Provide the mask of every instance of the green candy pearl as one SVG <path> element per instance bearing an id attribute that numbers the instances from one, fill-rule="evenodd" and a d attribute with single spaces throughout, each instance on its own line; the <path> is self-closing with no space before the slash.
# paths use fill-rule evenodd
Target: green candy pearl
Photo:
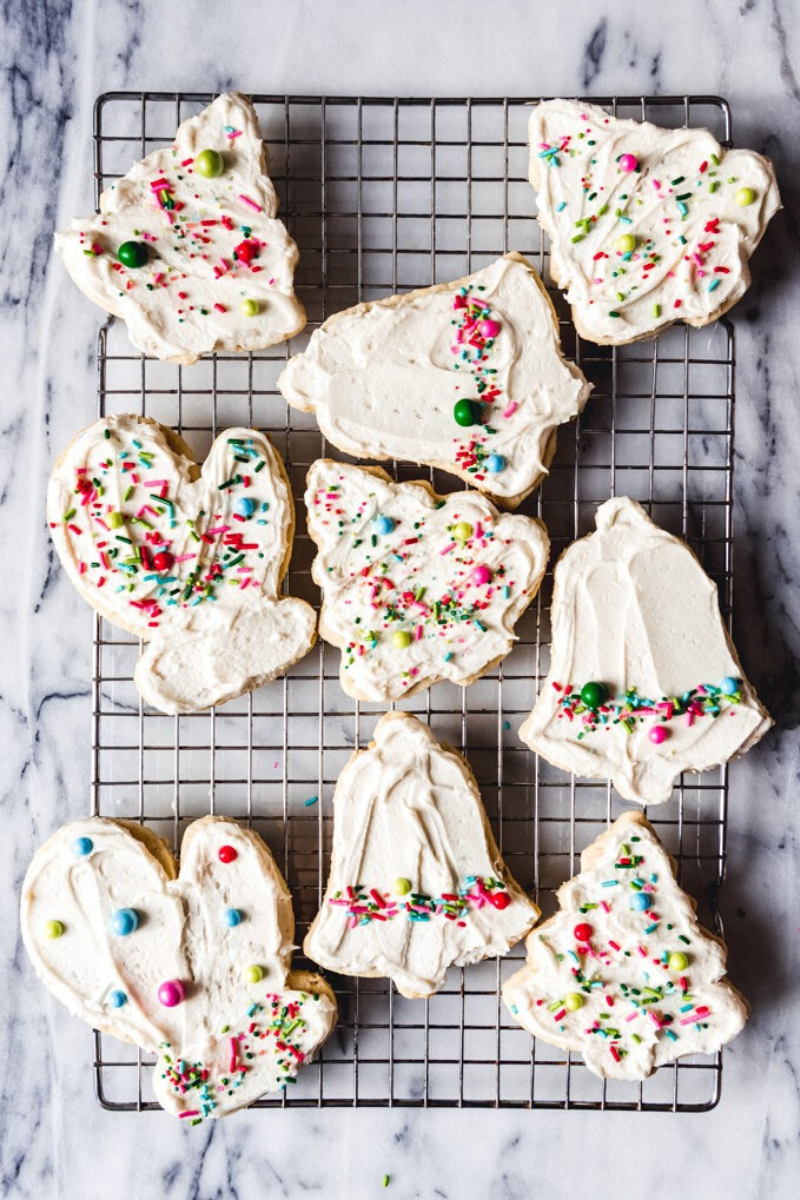
<path id="1" fill-rule="evenodd" d="M 671 970 L 678 971 L 684 971 L 688 966 L 689 961 L 687 955 L 681 952 L 674 952 L 669 955 L 668 960 L 668 965 Z"/>
<path id="2" fill-rule="evenodd" d="M 119 262 L 131 269 L 141 268 L 148 262 L 148 251 L 146 245 L 140 242 L 134 241 L 129 241 L 121 244 L 118 250 L 117 255 Z"/>
<path id="3" fill-rule="evenodd" d="M 206 178 L 217 178 L 223 174 L 225 167 L 223 156 L 215 150 L 211 149 L 204 149 L 195 157 L 194 166 L 199 174 Z"/>
<path id="4" fill-rule="evenodd" d="M 240 305 L 240 310 L 243 315 L 249 317 L 254 317 L 258 315 L 260 308 L 259 304 L 256 300 L 250 299 L 244 299 Z"/>
<path id="5" fill-rule="evenodd" d="M 392 644 L 399 649 L 405 649 L 411 644 L 412 636 L 410 632 L 401 630 L 398 630 L 392 633 Z"/>
<path id="6" fill-rule="evenodd" d="M 458 522 L 453 527 L 451 532 L 453 536 L 457 541 L 464 542 L 468 541 L 473 535 L 473 526 L 468 522 Z"/>
<path id="7" fill-rule="evenodd" d="M 603 705 L 608 698 L 608 689 L 603 683 L 595 681 L 590 681 L 581 688 L 581 701 L 588 708 L 595 709 Z"/>
<path id="8" fill-rule="evenodd" d="M 260 965 L 251 965 L 246 969 L 245 976 L 247 982 L 251 984 L 255 984 L 261 981 L 263 977 L 263 971 Z"/>
<path id="9" fill-rule="evenodd" d="M 636 239 L 634 235 L 630 234 L 624 234 L 617 239 L 616 244 L 616 249 L 621 253 L 628 253 L 634 251 L 636 244 Z"/>
<path id="10" fill-rule="evenodd" d="M 50 939 L 56 939 L 61 937 L 64 932 L 64 927 L 61 921 L 55 920 L 51 920 L 46 923 L 45 928 L 46 936 Z"/>
<path id="11" fill-rule="evenodd" d="M 565 997 L 564 1004 L 568 1011 L 577 1011 L 584 1006 L 584 998 L 578 993 L 570 993 Z"/>
<path id="12" fill-rule="evenodd" d="M 467 427 L 481 423 L 482 413 L 482 406 L 479 402 L 468 399 L 461 399 L 456 402 L 453 412 L 454 418 L 458 426 Z"/>
<path id="13" fill-rule="evenodd" d="M 755 194 L 752 188 L 742 187 L 737 192 L 735 196 L 735 200 L 738 205 L 743 207 L 751 205 L 755 199 Z"/>
<path id="14" fill-rule="evenodd" d="M 406 895 L 411 891 L 412 885 L 409 879 L 400 877 L 395 880 L 394 887 L 395 892 L 399 895 Z"/>

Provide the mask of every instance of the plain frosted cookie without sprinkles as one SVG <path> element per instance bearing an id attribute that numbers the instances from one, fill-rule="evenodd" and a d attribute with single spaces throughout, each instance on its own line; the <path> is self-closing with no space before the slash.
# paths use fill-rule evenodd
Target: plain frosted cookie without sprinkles
<path id="1" fill-rule="evenodd" d="M 588 1068 L 602 1078 L 641 1081 L 662 1065 L 691 1054 L 715 1052 L 738 1035 L 750 1014 L 748 1002 L 726 979 L 726 945 L 697 924 L 695 901 L 677 886 L 672 861 L 641 812 L 627 812 L 581 854 L 581 872 L 558 889 L 559 913 L 528 935 L 528 964 L 504 982 L 501 996 L 517 1022 L 547 1044 L 581 1053 Z"/>
<path id="2" fill-rule="evenodd" d="M 515 508 L 540 482 L 554 454 L 558 426 L 579 415 L 592 389 L 578 368 L 562 356 L 557 318 L 537 272 L 519 255 L 513 252 L 466 278 L 351 308 L 332 316 L 313 335 L 306 351 L 290 360 L 279 380 L 279 388 L 291 406 L 314 413 L 325 437 L 343 452 L 362 458 L 400 459 L 444 469 L 487 494 L 502 507 Z"/>
<path id="3" fill-rule="evenodd" d="M 39 978 L 70 1012 L 100 1030 L 159 1056 L 153 1073 L 155 1096 L 166 1110 L 192 1122 L 225 1116 L 292 1082 L 301 1066 L 309 1061 L 336 1024 L 336 1003 L 330 988 L 319 975 L 291 971 L 294 924 L 290 894 L 267 846 L 256 834 L 223 817 L 207 817 L 190 825 L 183 838 L 180 869 L 164 840 L 133 823 L 93 817 L 64 826 L 39 849 L 26 873 L 21 900 L 22 938 Z"/>
<path id="4" fill-rule="evenodd" d="M 577 775 L 610 780 L 622 797 L 646 805 L 668 801 L 680 772 L 710 770 L 745 752 L 765 734 L 772 723 L 744 674 L 719 610 L 718 590 L 686 543 L 655 525 L 637 502 L 624 497 L 609 500 L 596 511 L 596 531 L 568 547 L 555 566 L 551 623 L 551 665 L 532 712 L 519 731 L 524 743 L 552 764 Z"/>
<path id="5" fill-rule="evenodd" d="M 331 870 L 322 906 L 304 941 L 304 953 L 324 967 L 343 975 L 391 978 L 401 993 L 410 998 L 428 997 L 443 987 L 448 967 L 469 965 L 495 955 L 503 955 L 529 931 L 540 913 L 511 877 L 495 844 L 473 773 L 463 757 L 438 743 L 429 728 L 410 713 L 384 714 L 367 749 L 356 752 L 339 776 L 334 797 L 334 826 Z"/>
<path id="6" fill-rule="evenodd" d="M 344 692 L 359 700 L 385 702 L 409 696 L 443 679 L 466 687 L 500 661 L 514 645 L 514 625 L 537 594 L 546 566 L 550 544 L 543 524 L 525 516 L 500 513 L 486 497 L 470 490 L 438 497 L 427 482 L 394 483 L 380 467 L 365 468 L 319 459 L 308 472 L 306 498 L 309 532 L 318 549 L 311 571 L 324 596 L 318 628 L 322 637 L 342 649 L 340 679 Z"/>
<path id="7" fill-rule="evenodd" d="M 267 171 L 267 157 L 253 106 L 243 95 L 232 93 L 221 96 L 199 114 L 181 123 L 172 146 L 151 153 L 101 194 L 99 215 L 73 220 L 70 230 L 55 234 L 55 246 L 73 280 L 91 301 L 125 321 L 133 346 L 154 357 L 188 365 L 215 351 L 251 352 L 282 342 L 303 329 L 305 312 L 293 292 L 293 275 L 299 252 L 277 217 L 278 199 Z"/>
<path id="8" fill-rule="evenodd" d="M 316 639 L 316 614 L 304 600 L 277 595 L 290 559 L 294 528 L 294 509 L 283 463 L 265 435 L 252 429 L 228 429 L 215 440 L 200 470 L 184 442 L 172 431 L 147 418 L 121 414 L 100 420 L 78 435 L 54 466 L 47 497 L 47 514 L 55 547 L 70 580 L 102 617 L 149 642 L 137 665 L 133 679 L 146 701 L 164 713 L 183 713 L 217 705 L 268 682 L 308 652 Z"/>
<path id="9" fill-rule="evenodd" d="M 615 118 L 600 108 L 577 101 L 559 99 L 540 103 L 533 110 L 529 121 L 530 179 L 537 193 L 538 220 L 551 239 L 550 268 L 551 278 L 565 291 L 579 335 L 597 344 L 623 344 L 653 336 L 678 320 L 700 327 L 718 318 L 742 297 L 751 283 L 747 262 L 781 203 L 771 161 L 748 150 L 725 150 L 706 129 L 664 129 L 648 123 Z"/>

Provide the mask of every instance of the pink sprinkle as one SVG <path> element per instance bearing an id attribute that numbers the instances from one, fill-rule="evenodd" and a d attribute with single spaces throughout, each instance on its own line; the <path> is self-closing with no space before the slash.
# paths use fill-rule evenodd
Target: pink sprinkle
<path id="1" fill-rule="evenodd" d="M 608 905 L 605 901 L 601 901 L 600 906 L 606 913 L 610 913 L 610 909 Z M 609 943 L 612 944 L 614 943 Z"/>
<path id="2" fill-rule="evenodd" d="M 510 418 L 517 409 L 517 403 L 514 401 L 512 401 L 505 410 L 502 414 L 504 418 Z"/>
<path id="3" fill-rule="evenodd" d="M 175 557 L 174 562 L 179 563 L 190 560 L 196 558 L 196 554 L 192 553 L 187 554 Z"/>
<path id="4" fill-rule="evenodd" d="M 637 1018 L 640 1014 L 640 1010 L 636 1009 L 625 1018 L 626 1022 L 630 1022 Z"/>
<path id="5" fill-rule="evenodd" d="M 215 303 L 214 307 L 218 312 L 224 313 L 228 310 L 220 303 Z"/>
<path id="6" fill-rule="evenodd" d="M 638 947 L 638 951 L 642 957 L 646 958 L 647 957 L 647 953 L 645 949 L 641 945 Z"/>
<path id="7" fill-rule="evenodd" d="M 86 567 L 85 563 L 81 562 L 78 566 L 78 573 L 82 575 L 86 572 Z"/>
<path id="8" fill-rule="evenodd" d="M 185 1118 L 189 1118 L 199 1116 L 199 1110 L 187 1110 L 178 1114 L 181 1119 Z M 180 1090 L 185 1093 L 185 1087 L 182 1087 Z"/>
<path id="9" fill-rule="evenodd" d="M 658 1029 L 662 1029 L 662 1023 L 658 1016 L 651 1010 L 649 1010 L 648 1015 L 651 1020 L 656 1026 Z"/>
<path id="10" fill-rule="evenodd" d="M 451 542 L 450 544 L 445 547 L 440 551 L 440 555 L 444 555 L 452 551 L 455 547 L 455 542 Z"/>
<path id="11" fill-rule="evenodd" d="M 246 204 L 255 211 L 260 212 L 262 211 L 261 207 L 250 198 L 240 193 L 239 198 L 242 202 Z"/>
<path id="12" fill-rule="evenodd" d="M 680 1020 L 680 1024 L 683 1026 L 690 1024 L 695 1024 L 698 1020 L 698 1016 L 689 1016 Z"/>

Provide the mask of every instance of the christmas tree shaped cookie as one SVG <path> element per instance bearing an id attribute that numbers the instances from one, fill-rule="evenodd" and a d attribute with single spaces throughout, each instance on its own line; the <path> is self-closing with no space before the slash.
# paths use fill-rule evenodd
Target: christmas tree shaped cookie
<path id="1" fill-rule="evenodd" d="M 534 519 L 501 513 L 480 493 L 464 491 L 439 498 L 425 482 L 395 484 L 381 468 L 362 468 L 320 459 L 309 470 L 306 495 L 309 533 L 319 549 L 311 571 L 323 594 L 319 633 L 342 650 L 340 677 L 345 692 L 358 699 L 384 702 L 411 695 L 444 678 L 465 687 L 498 663 L 513 646 L 515 623 L 537 593 L 546 566 L 549 544 L 544 527 Z"/>
<path id="2" fill-rule="evenodd" d="M 464 966 L 507 951 L 529 931 L 539 914 L 508 872 L 493 839 L 474 776 L 463 757 L 437 743 L 429 728 L 409 713 L 389 713 L 379 720 L 371 746 L 355 754 L 339 777 L 334 798 L 334 828 L 331 870 L 322 906 L 304 942 L 304 953 L 325 967 L 345 975 L 390 977 L 403 995 L 413 998 L 432 995 L 443 986 L 449 965 Z"/>
<path id="3" fill-rule="evenodd" d="M 230 428 L 215 440 L 201 471 L 184 442 L 172 431 L 144 417 L 121 415 L 103 418 L 78 435 L 55 465 L 48 492 L 47 509 L 54 544 L 65 570 L 83 597 L 106 619 L 149 643 L 136 668 L 134 679 L 145 700 L 165 713 L 183 713 L 219 704 L 269 681 L 306 653 L 315 641 L 316 614 L 304 600 L 277 595 L 289 563 L 294 527 L 294 508 L 283 464 L 265 435 L 251 429 Z"/>
<path id="4" fill-rule="evenodd" d="M 211 816 L 193 823 L 184 835 L 180 871 L 164 840 L 132 823 L 95 818 L 64 825 L 35 855 L 24 880 L 21 908 L 23 941 L 40 979 L 69 1010 L 95 1028 L 159 1055 L 153 1081 L 157 1098 L 166 1110 L 193 1121 L 224 1116 L 287 1084 L 312 1057 L 336 1023 L 336 1004 L 330 988 L 320 976 L 290 970 L 294 925 L 290 895 L 268 849 L 258 836 L 227 819 Z"/>
<path id="5" fill-rule="evenodd" d="M 743 296 L 750 283 L 747 262 L 781 203 L 771 162 L 750 151 L 726 150 L 704 129 L 668 129 L 612 116 L 602 109 L 582 102 L 558 99 L 537 104 L 530 117 L 530 179 L 537 193 L 538 220 L 551 239 L 550 276 L 564 289 L 578 333 L 594 343 L 619 345 L 652 336 L 678 320 L 702 327 L 726 312 Z"/>
<path id="6" fill-rule="evenodd" d="M 672 862 L 644 816 L 636 811 L 624 814 L 581 854 L 581 872 L 558 890 L 559 913 L 529 934 L 527 965 L 508 979 L 502 990 L 503 999 L 516 1020 L 536 1037 L 564 1049 L 581 1053 L 589 1069 L 603 1078 L 643 1080 L 661 1065 L 690 1054 L 714 1052 L 737 1036 L 748 1017 L 749 1005 L 725 977 L 726 946 L 697 923 L 694 900 L 677 886 Z"/>
<path id="7" fill-rule="evenodd" d="M 314 333 L 306 351 L 290 360 L 278 383 L 289 404 L 315 414 L 324 436 L 342 451 L 360 458 L 400 459 L 446 469 L 492 497 L 500 506 L 514 508 L 539 483 L 553 456 L 558 426 L 580 414 L 591 389 L 578 368 L 561 355 L 558 325 L 552 305 L 536 272 L 521 256 L 513 252 L 467 278 L 358 306 L 332 316 Z"/>
<path id="8" fill-rule="evenodd" d="M 304 326 L 305 314 L 293 291 L 293 273 L 299 254 L 281 221 L 277 220 L 278 200 L 267 171 L 266 149 L 260 138 L 256 113 L 246 98 L 234 92 L 220 97 L 201 113 L 181 123 L 172 146 L 150 154 L 101 194 L 99 215 L 73 221 L 70 230 L 56 234 L 55 245 L 76 285 L 96 304 L 125 321 L 133 346 L 154 357 L 188 365 L 215 351 L 255 351 L 290 338 Z"/>
<path id="9" fill-rule="evenodd" d="M 771 720 L 745 677 L 720 614 L 717 589 L 687 545 L 654 524 L 636 502 L 624 497 L 611 499 L 596 511 L 596 532 L 570 546 L 556 565 L 551 620 L 551 666 L 532 713 L 519 730 L 523 740 L 550 763 L 577 775 L 611 780 L 621 796 L 645 805 L 668 801 L 680 772 L 700 771 L 722 764 L 751 748 L 771 726 Z"/>

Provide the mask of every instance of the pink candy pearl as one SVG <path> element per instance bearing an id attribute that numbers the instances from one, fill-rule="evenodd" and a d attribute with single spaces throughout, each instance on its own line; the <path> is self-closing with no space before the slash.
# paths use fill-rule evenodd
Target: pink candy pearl
<path id="1" fill-rule="evenodd" d="M 175 1007 L 184 1001 L 185 997 L 185 990 L 183 984 L 178 980 L 171 980 L 163 983 L 159 986 L 158 993 L 158 999 L 162 1006 L 169 1008 Z"/>
<path id="2" fill-rule="evenodd" d="M 479 325 L 479 329 L 482 336 L 488 339 L 496 337 L 500 330 L 500 324 L 496 321 L 492 319 L 483 319 Z"/>
<path id="3" fill-rule="evenodd" d="M 482 586 L 487 584 L 491 581 L 492 575 L 491 569 L 487 566 L 483 565 L 478 565 L 472 571 L 470 576 L 471 582 L 477 586 Z"/>
<path id="4" fill-rule="evenodd" d="M 649 731 L 648 737 L 654 744 L 658 745 L 663 743 L 667 739 L 668 733 L 663 725 L 654 725 Z"/>
<path id="5" fill-rule="evenodd" d="M 633 154 L 625 153 L 620 156 L 618 163 L 619 166 L 622 171 L 628 173 L 635 171 L 638 165 L 638 159 Z"/>

